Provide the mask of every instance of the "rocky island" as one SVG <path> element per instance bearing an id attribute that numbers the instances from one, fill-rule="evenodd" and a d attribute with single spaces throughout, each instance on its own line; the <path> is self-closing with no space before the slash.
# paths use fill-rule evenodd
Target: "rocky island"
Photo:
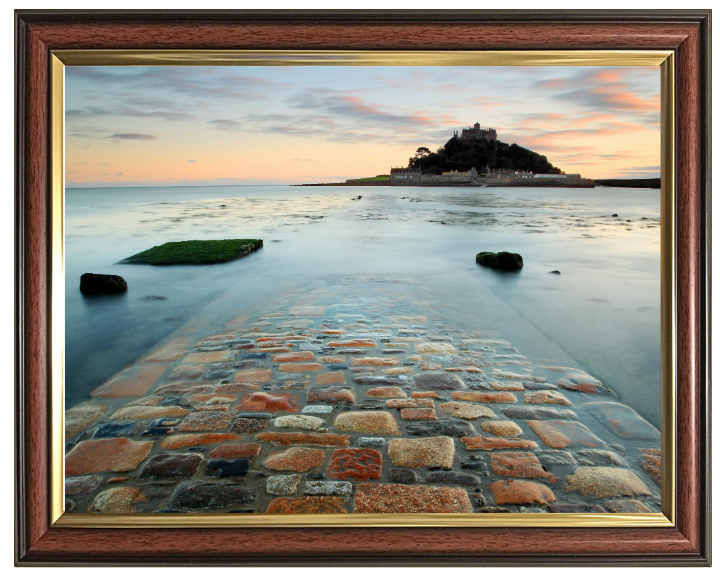
<path id="1" fill-rule="evenodd" d="M 539 187 L 594 188 L 595 182 L 578 174 L 567 174 L 550 163 L 545 156 L 515 144 L 509 144 L 499 141 L 495 128 L 483 129 L 478 122 L 474 125 L 457 132 L 440 148 L 434 153 L 428 147 L 420 147 L 410 159 L 406 167 L 392 167 L 389 175 L 347 180 L 343 183 L 323 184 L 303 184 L 303 186 L 422 186 Z"/>

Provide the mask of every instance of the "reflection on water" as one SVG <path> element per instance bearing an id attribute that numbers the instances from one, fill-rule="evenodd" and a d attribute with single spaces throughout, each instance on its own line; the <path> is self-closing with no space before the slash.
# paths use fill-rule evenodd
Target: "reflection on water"
<path id="1" fill-rule="evenodd" d="M 312 289 L 331 278 L 373 275 L 412 292 L 414 279 L 429 287 L 429 304 L 447 321 L 491 330 L 521 347 L 532 362 L 573 362 L 607 383 L 626 402 L 658 426 L 660 410 L 660 275 L 659 192 L 655 190 L 602 189 L 486 189 L 371 187 L 276 187 L 199 187 L 68 190 L 66 196 L 66 391 L 68 407 L 86 399 L 88 392 L 190 320 L 208 330 L 241 313 L 262 312 L 286 293 Z M 262 237 L 265 248 L 243 259 L 223 265 L 158 267 L 116 264 L 122 258 L 170 240 Z M 128 282 L 130 292 L 118 297 L 83 298 L 77 289 L 82 272 L 121 274 Z M 475 265 L 475 253 L 486 250 L 520 252 L 526 264 L 520 273 L 501 273 Z"/>

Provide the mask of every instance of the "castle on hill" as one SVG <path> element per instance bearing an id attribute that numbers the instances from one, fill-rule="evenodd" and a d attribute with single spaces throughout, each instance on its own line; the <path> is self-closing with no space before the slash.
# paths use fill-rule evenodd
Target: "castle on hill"
<path id="1" fill-rule="evenodd" d="M 477 186 L 552 186 L 594 188 L 594 182 L 584 178 L 579 174 L 535 173 L 530 170 L 519 168 L 491 168 L 487 165 L 483 168 L 472 167 L 468 170 L 446 170 L 439 173 L 434 173 L 437 169 L 423 173 L 423 168 L 414 164 L 412 159 L 407 167 L 391 167 L 389 185 L 420 186 L 472 185 Z M 462 142 L 498 142 L 497 131 L 493 128 L 482 128 L 478 121 L 472 126 L 454 132 L 453 138 Z M 500 164 L 522 165 L 522 162 L 516 162 L 511 158 L 504 158 Z M 533 155 L 547 162 L 545 158 L 533 152 L 518 148 L 527 156 Z M 501 143 L 488 147 L 495 148 L 499 146 L 511 147 Z M 475 146 L 459 146 L 460 149 L 471 149 Z M 454 162 L 449 162 L 450 166 L 458 165 Z M 448 141 L 446 146 L 450 146 L 453 141 Z M 465 158 L 461 163 L 467 166 Z M 429 154 L 429 149 L 423 149 Z M 452 146 L 457 150 L 458 146 Z"/>
<path id="2" fill-rule="evenodd" d="M 472 127 L 467 128 L 463 128 L 461 133 L 458 137 L 458 132 L 454 130 L 454 137 L 459 138 L 464 141 L 497 141 L 497 134 L 496 130 L 492 128 L 482 129 L 477 121 Z"/>

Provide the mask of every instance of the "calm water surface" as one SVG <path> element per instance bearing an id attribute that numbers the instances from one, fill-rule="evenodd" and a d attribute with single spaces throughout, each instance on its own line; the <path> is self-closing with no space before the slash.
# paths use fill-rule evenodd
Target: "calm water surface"
<path id="1" fill-rule="evenodd" d="M 217 330 L 233 316 L 271 311 L 286 291 L 310 290 L 331 279 L 359 275 L 396 282 L 400 290 L 411 290 L 416 279 L 428 286 L 433 309 L 446 321 L 493 331 L 521 349 L 531 362 L 579 366 L 608 384 L 622 400 L 660 427 L 660 195 L 658 190 L 518 188 L 490 189 L 371 187 L 231 187 L 72 189 L 66 191 L 66 406 L 85 400 L 90 391 L 190 320 Z M 262 237 L 265 248 L 243 259 L 222 265 L 160 267 L 117 264 L 124 257 L 171 240 Z M 130 287 L 126 295 L 86 298 L 79 293 L 79 277 L 84 272 L 120 274 Z M 476 252 L 506 250 L 521 253 L 526 264 L 520 273 L 501 273 L 475 265 Z"/>

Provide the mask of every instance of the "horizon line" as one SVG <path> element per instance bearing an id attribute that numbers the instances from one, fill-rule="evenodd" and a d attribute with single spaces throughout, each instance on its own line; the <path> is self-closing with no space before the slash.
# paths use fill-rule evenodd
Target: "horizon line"
<path id="1" fill-rule="evenodd" d="M 134 185 L 76 186 L 65 186 L 64 190 L 72 190 L 116 188 L 167 188 L 190 187 L 249 187 L 253 186 L 258 187 L 283 186 L 298 186 L 324 184 L 343 184 L 348 180 L 358 180 L 354 178 L 350 178 L 340 182 L 322 182 L 283 184 L 156 184 Z M 591 178 L 591 180 L 644 180 L 661 179 L 661 175 L 656 176 L 630 177 L 611 177 Z"/>

